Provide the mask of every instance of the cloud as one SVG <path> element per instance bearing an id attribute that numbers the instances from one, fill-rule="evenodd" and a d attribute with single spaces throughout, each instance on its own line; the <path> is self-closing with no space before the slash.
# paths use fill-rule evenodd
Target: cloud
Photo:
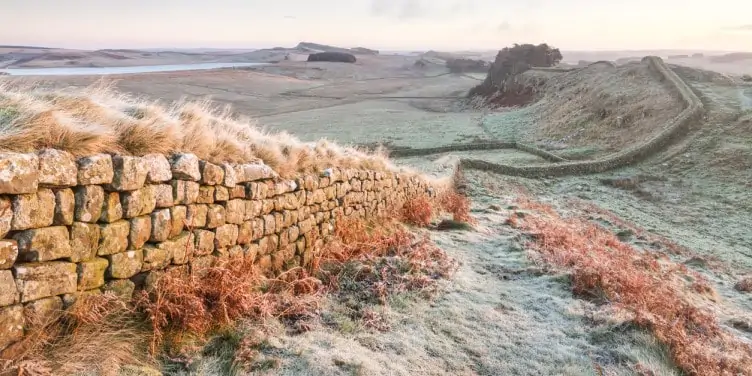
<path id="1" fill-rule="evenodd" d="M 737 31 L 752 31 L 752 24 L 748 24 L 746 25 L 742 25 L 725 27 L 724 30 Z"/>
<path id="2" fill-rule="evenodd" d="M 465 14 L 473 14 L 476 9 L 474 0 L 452 0 L 448 2 L 439 0 L 371 0 L 371 15 L 381 17 L 395 18 L 399 20 L 406 20 L 426 18 L 435 18 L 450 17 Z"/>
<path id="3" fill-rule="evenodd" d="M 507 21 L 503 21 L 503 22 L 498 25 L 497 24 L 496 30 L 502 32 L 508 31 L 512 29 L 512 25 Z"/>

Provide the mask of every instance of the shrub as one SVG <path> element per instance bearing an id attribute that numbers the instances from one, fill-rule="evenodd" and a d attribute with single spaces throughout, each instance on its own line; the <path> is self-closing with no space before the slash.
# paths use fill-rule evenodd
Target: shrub
<path id="1" fill-rule="evenodd" d="M 417 226 L 424 227 L 428 226 L 433 218 L 434 212 L 431 201 L 425 196 L 421 196 L 408 200 L 404 205 L 402 211 L 402 218 L 404 222 Z"/>

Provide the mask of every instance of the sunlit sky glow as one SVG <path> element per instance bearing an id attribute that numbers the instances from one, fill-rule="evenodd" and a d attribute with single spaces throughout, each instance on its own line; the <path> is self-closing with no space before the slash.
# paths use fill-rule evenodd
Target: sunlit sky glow
<path id="1" fill-rule="evenodd" d="M 516 42 L 545 42 L 567 50 L 664 49 L 694 49 L 752 51 L 752 0 L 515 0 L 154 0 L 0 0 L 0 45 L 36 45 L 85 49 L 112 48 L 180 47 L 257 48 L 277 46 L 292 46 L 302 41 L 397 50 L 420 49 L 495 49 Z"/>

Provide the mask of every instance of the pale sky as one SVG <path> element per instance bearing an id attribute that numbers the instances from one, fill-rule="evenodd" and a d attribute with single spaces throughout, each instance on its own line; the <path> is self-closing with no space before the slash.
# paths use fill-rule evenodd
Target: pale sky
<path id="1" fill-rule="evenodd" d="M 350 47 L 361 46 L 382 49 L 496 49 L 514 43 L 534 43 L 545 42 L 565 50 L 616 49 L 695 49 L 752 51 L 752 0 L 463 0 L 49 0 L 0 0 L 0 44 L 46 46 L 76 48 L 216 47 L 256 48 L 278 46 L 294 46 L 299 40 Z"/>

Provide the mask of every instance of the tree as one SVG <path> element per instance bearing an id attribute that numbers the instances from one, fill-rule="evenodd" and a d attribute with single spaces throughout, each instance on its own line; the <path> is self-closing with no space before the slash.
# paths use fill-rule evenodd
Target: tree
<path id="1" fill-rule="evenodd" d="M 528 70 L 532 67 L 550 67 L 559 63 L 563 57 L 559 49 L 552 47 L 545 43 L 537 45 L 529 44 L 515 44 L 511 47 L 506 47 L 499 51 L 489 70 L 486 78 L 483 83 L 472 89 L 469 94 L 471 96 L 481 95 L 486 97 L 505 93 L 513 83 L 513 78 L 518 75 Z M 520 90 L 516 86 L 514 90 Z"/>

